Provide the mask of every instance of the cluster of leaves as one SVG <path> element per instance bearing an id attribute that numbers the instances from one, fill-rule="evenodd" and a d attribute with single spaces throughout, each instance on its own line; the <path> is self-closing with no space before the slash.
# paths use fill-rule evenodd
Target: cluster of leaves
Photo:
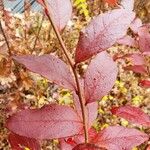
<path id="1" fill-rule="evenodd" d="M 21 56 L 12 56 L 13 60 L 17 61 L 31 71 L 37 73 L 42 76 L 53 82 L 61 87 L 71 90 L 74 96 L 74 107 L 65 106 L 56 104 L 50 104 L 39 109 L 24 109 L 12 115 L 7 121 L 6 125 L 10 132 L 9 139 L 12 149 L 22 150 L 26 148 L 39 150 L 40 146 L 39 141 L 46 139 L 54 139 L 58 138 L 60 143 L 60 149 L 65 150 L 83 150 L 87 149 L 94 150 L 102 149 L 115 150 L 119 150 L 123 149 L 130 150 L 134 147 L 141 144 L 149 139 L 148 135 L 136 129 L 121 127 L 123 126 L 111 126 L 97 133 L 91 126 L 97 115 L 97 107 L 98 109 L 97 101 L 107 94 L 113 86 L 117 77 L 118 70 L 116 64 L 106 51 L 109 48 L 123 39 L 127 32 L 128 28 L 132 26 L 132 29 L 136 27 L 135 23 L 135 14 L 133 11 L 133 1 L 128 0 L 124 0 L 119 8 L 99 15 L 92 20 L 86 28 L 81 31 L 78 43 L 76 48 L 73 69 L 57 57 L 49 54 L 40 56 L 27 55 Z M 55 1 L 51 0 L 47 1 L 41 0 L 37 1 L 44 7 L 46 15 L 51 17 L 58 31 L 62 31 L 71 17 L 72 11 L 70 0 L 57 0 Z M 120 117 L 127 119 L 133 123 L 142 125 L 150 128 L 150 117 L 138 108 L 130 106 L 123 106 L 121 107 L 112 109 L 112 113 Z M 83 76 L 79 78 L 79 84 L 73 75 L 77 65 L 82 62 L 87 60 L 91 59 L 88 67 Z M 144 31 L 148 34 L 146 37 L 150 37 L 144 25 L 144 27 L 138 24 L 138 37 L 142 36 L 141 40 L 144 41 L 139 44 L 142 48 L 142 54 L 148 50 L 143 47 L 143 42 L 146 42 L 145 37 L 140 30 Z M 88 143 L 85 142 L 84 131 L 84 123 L 86 117 L 86 123 L 89 139 Z M 81 94 L 85 110 L 81 107 L 81 101 L 79 93 L 79 86 L 81 89 Z M 136 60 L 140 61 L 139 64 L 141 64 L 141 55 Z M 129 56 L 135 59 L 135 55 L 131 54 Z M 81 112 L 85 111 L 85 118 Z"/>
<path id="2" fill-rule="evenodd" d="M 118 54 L 114 56 L 114 59 L 124 59 L 128 58 L 131 62 L 131 65 L 124 68 L 127 70 L 131 70 L 136 73 L 142 74 L 143 76 L 144 74 L 147 79 L 149 76 L 149 66 L 147 60 L 146 62 L 146 57 L 149 56 L 150 52 L 150 39 L 149 28 L 150 28 L 149 24 L 142 24 L 142 22 L 139 18 L 135 18 L 132 23 L 131 22 L 130 28 L 133 34 L 132 36 L 127 35 L 117 41 L 119 42 L 117 43 L 121 44 L 134 47 L 139 50 L 138 52 L 134 53 L 132 53 L 120 56 Z M 139 81 L 140 85 L 146 88 L 149 88 L 150 86 L 150 81 L 146 79 L 144 80 Z"/>

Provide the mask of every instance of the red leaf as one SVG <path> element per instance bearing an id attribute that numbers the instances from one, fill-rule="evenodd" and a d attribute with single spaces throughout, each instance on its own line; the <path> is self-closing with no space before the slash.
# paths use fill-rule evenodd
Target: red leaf
<path id="1" fill-rule="evenodd" d="M 128 57 L 131 61 L 133 65 L 145 65 L 146 64 L 145 59 L 142 54 L 136 53 L 132 53 L 134 54 L 127 54 L 126 57 Z"/>
<path id="2" fill-rule="evenodd" d="M 143 27 L 140 27 L 138 31 L 139 39 L 139 43 L 140 51 L 144 53 L 145 52 L 149 52 L 150 54 L 150 35 L 148 27 L 144 26 L 141 26 Z"/>
<path id="3" fill-rule="evenodd" d="M 72 15 L 72 5 L 70 0 L 44 0 L 47 7 L 46 9 L 48 10 L 50 16 L 52 16 L 52 17 L 54 21 L 54 22 L 60 31 L 65 27 L 67 23 L 70 19 Z M 43 0 L 38 0 L 38 1 L 41 5 L 45 7 L 44 3 L 43 5 Z"/>
<path id="4" fill-rule="evenodd" d="M 85 94 L 86 103 L 94 102 L 95 101 L 102 98 L 105 95 L 110 91 L 114 84 L 117 76 L 118 71 L 117 70 L 117 66 L 116 64 L 109 55 L 105 52 L 102 52 L 96 56 L 91 62 L 88 68 L 86 73 L 85 74 Z"/>
<path id="5" fill-rule="evenodd" d="M 141 80 L 140 82 L 140 86 L 147 88 L 150 88 L 150 81 L 148 80 Z"/>
<path id="6" fill-rule="evenodd" d="M 136 73 L 146 74 L 147 72 L 147 68 L 143 65 L 136 65 L 132 66 L 128 66 L 123 68 L 126 70 L 130 70 Z"/>
<path id="7" fill-rule="evenodd" d="M 133 123 L 142 125 L 147 126 L 149 126 L 150 128 L 150 117 L 141 110 L 140 108 L 131 106 L 123 106 L 121 107 L 117 107 L 112 109 L 112 113 L 127 120 L 132 122 Z"/>
<path id="8" fill-rule="evenodd" d="M 65 88 L 67 88 L 73 90 L 75 89 L 75 83 L 73 77 L 72 77 L 69 69 L 65 63 L 56 57 L 52 55 L 34 56 L 30 55 L 26 55 L 24 56 L 17 56 L 13 57 L 15 60 L 24 65 L 25 65 L 25 67 L 34 72 L 39 74 L 53 82 Z"/>
<path id="9" fill-rule="evenodd" d="M 119 126 L 111 126 L 113 127 L 109 127 L 103 130 L 94 137 L 96 138 L 93 138 L 93 143 L 95 143 L 101 146 L 101 147 L 105 147 L 106 149 L 113 150 L 130 150 L 134 147 L 139 145 L 148 140 L 148 135 L 139 131 L 135 129 L 127 128 Z"/>
<path id="10" fill-rule="evenodd" d="M 135 18 L 131 24 L 130 26 L 131 30 L 135 33 L 138 33 L 139 28 L 142 26 L 142 22 L 139 18 Z"/>
<path id="11" fill-rule="evenodd" d="M 39 109 L 31 110 L 29 109 L 21 111 L 17 113 L 8 119 L 7 124 L 7 128 L 11 131 L 22 136 L 25 136 L 30 138 L 45 139 L 63 138 L 64 137 L 72 136 L 79 133 L 82 129 L 82 122 L 75 111 L 70 107 L 66 106 L 62 106 L 54 104 L 52 104 Z"/>
<path id="12" fill-rule="evenodd" d="M 104 0 L 105 2 L 112 6 L 119 5 L 117 4 L 118 0 Z"/>
<path id="13" fill-rule="evenodd" d="M 75 58 L 75 62 L 78 63 L 84 61 L 89 58 L 96 54 L 105 50 L 111 47 L 119 39 L 123 37 L 126 33 L 129 26 L 131 22 L 134 18 L 135 14 L 131 12 L 129 12 L 124 9 L 115 9 L 117 10 L 110 11 L 106 13 L 102 14 L 101 14 L 91 21 L 91 23 L 81 32 L 79 40 L 76 51 Z"/>
<path id="14" fill-rule="evenodd" d="M 84 144 L 80 144 L 73 148 L 72 150 L 106 150 L 103 148 L 101 148 L 93 144 L 88 143 L 86 144 L 82 143 Z"/>
<path id="15" fill-rule="evenodd" d="M 122 38 L 118 40 L 117 41 L 118 45 L 119 44 L 130 46 L 135 47 L 137 46 L 137 44 L 134 38 L 131 37 L 127 35 L 128 36 L 125 36 Z"/>
<path id="16" fill-rule="evenodd" d="M 10 133 L 8 137 L 8 139 L 10 143 L 12 150 L 25 150 L 25 148 L 29 148 L 31 150 L 40 150 L 40 146 L 39 142 L 35 139 L 25 137 L 17 135 L 18 134 Z"/>

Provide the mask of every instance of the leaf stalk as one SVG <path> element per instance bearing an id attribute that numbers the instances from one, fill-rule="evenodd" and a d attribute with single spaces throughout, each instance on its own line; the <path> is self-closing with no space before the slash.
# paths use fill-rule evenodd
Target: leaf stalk
<path id="1" fill-rule="evenodd" d="M 83 123 L 84 135 L 85 139 L 85 143 L 88 143 L 88 129 L 87 124 L 86 109 L 82 94 L 81 89 L 80 83 L 79 81 L 78 74 L 76 70 L 76 65 L 74 65 L 70 57 L 69 56 L 68 51 L 62 38 L 59 31 L 54 22 L 49 12 L 46 8 L 47 8 L 46 3 L 45 4 L 44 0 L 43 1 L 43 2 L 45 6 L 46 14 L 53 28 L 57 38 L 62 48 L 62 50 L 67 59 L 68 62 L 72 70 L 74 75 L 77 88 L 76 90 L 76 94 L 78 95 L 81 108 L 82 114 Z"/>

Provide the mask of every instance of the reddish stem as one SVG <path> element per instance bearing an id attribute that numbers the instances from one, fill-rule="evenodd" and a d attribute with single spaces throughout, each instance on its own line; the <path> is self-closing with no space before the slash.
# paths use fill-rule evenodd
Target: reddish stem
<path id="1" fill-rule="evenodd" d="M 50 14 L 49 15 L 49 11 L 46 8 L 47 8 L 46 3 L 45 4 L 44 0 L 43 1 L 44 5 L 45 5 L 46 13 L 47 16 L 53 28 L 59 42 L 62 48 L 63 52 L 65 55 L 67 59 L 69 64 L 71 67 L 75 78 L 77 89 L 77 91 L 76 92 L 79 98 L 79 100 L 81 108 L 83 121 L 84 135 L 85 139 L 85 143 L 88 143 L 88 129 L 87 125 L 86 110 L 84 101 L 82 96 L 80 84 L 78 76 L 76 69 L 76 66 L 72 63 L 71 59 L 68 54 L 68 51 L 62 38 L 59 31 L 54 22 Z"/>

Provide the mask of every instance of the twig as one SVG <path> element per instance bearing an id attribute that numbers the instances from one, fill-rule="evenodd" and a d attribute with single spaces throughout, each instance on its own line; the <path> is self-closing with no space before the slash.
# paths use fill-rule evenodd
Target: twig
<path id="1" fill-rule="evenodd" d="M 77 89 L 77 91 L 76 92 L 79 97 L 80 104 L 81 108 L 83 121 L 84 135 L 85 139 L 85 143 L 88 143 L 88 130 L 87 125 L 86 110 L 84 101 L 82 96 L 81 89 L 79 82 L 78 73 L 77 75 L 76 66 L 75 67 L 71 60 L 71 59 L 68 54 L 68 51 L 61 36 L 59 31 L 54 22 L 51 16 L 48 12 L 46 3 L 45 4 L 44 0 L 43 1 L 44 5 L 45 5 L 46 13 L 47 16 L 53 28 L 58 40 L 59 40 L 59 42 L 62 48 L 63 52 L 65 55 L 67 59 L 69 64 L 71 67 L 75 78 Z"/>
<path id="2" fill-rule="evenodd" d="M 2 26 L 1 19 L 0 22 L 0 29 L 2 33 L 5 40 L 6 44 L 8 48 L 8 51 L 10 57 L 11 55 L 11 50 L 9 44 L 9 43 L 6 36 Z"/>
<path id="3" fill-rule="evenodd" d="M 38 29 L 38 30 L 34 44 L 33 48 L 33 52 L 35 50 L 38 38 L 39 38 L 39 36 L 42 26 L 44 19 L 45 14 L 44 16 L 43 14 L 42 19 L 40 25 Z"/>

